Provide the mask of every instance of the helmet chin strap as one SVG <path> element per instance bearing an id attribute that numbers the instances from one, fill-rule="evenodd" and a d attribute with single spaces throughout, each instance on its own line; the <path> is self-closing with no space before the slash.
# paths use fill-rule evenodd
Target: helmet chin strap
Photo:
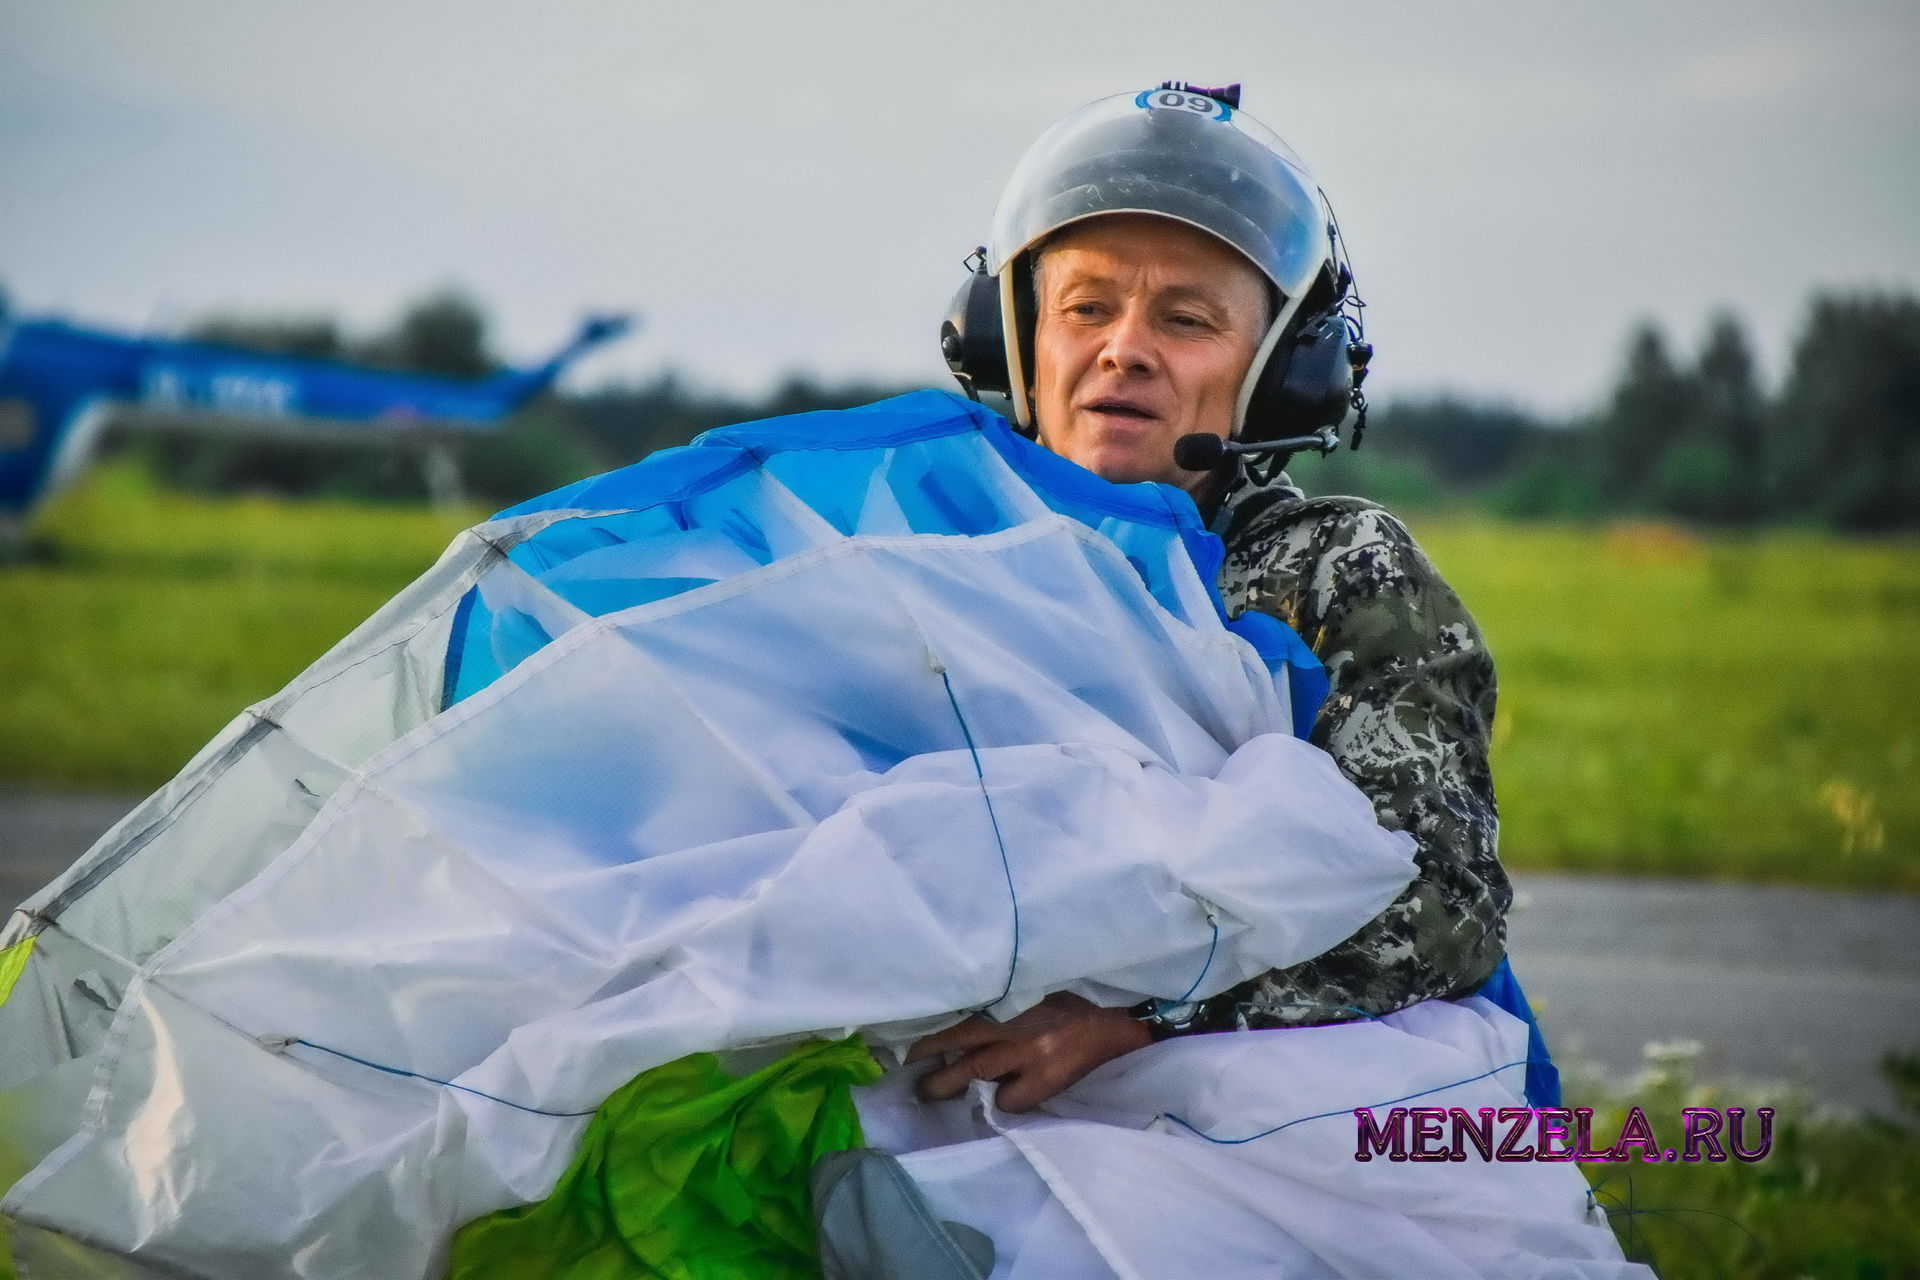
<path id="1" fill-rule="evenodd" d="M 1016 260 L 1007 262 L 999 282 L 1003 337 L 1009 380 L 1009 396 L 1015 413 L 1016 425 L 1038 434 L 1038 426 L 1028 389 L 1029 383 L 1018 325 L 1015 321 L 1017 260 L 1023 255 L 1016 255 Z"/>
<path id="2" fill-rule="evenodd" d="M 1265 335 L 1242 382 L 1237 398 L 1231 430 L 1231 438 L 1238 439 L 1244 431 L 1246 414 L 1257 385 L 1270 357 L 1284 335 L 1309 291 L 1303 287 L 1296 289 L 1293 296 L 1285 300 Z"/>

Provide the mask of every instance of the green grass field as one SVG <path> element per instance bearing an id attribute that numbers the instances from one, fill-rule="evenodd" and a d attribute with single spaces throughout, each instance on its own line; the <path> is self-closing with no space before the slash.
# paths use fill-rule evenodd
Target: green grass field
<path id="1" fill-rule="evenodd" d="M 1482 621 L 1502 676 L 1495 764 L 1503 811 L 1502 853 L 1511 866 L 1766 879 L 1920 890 L 1920 685 L 1907 668 L 1920 652 L 1920 543 L 1854 543 L 1804 534 L 1701 538 L 1657 525 L 1575 530 L 1440 516 L 1412 521 L 1430 553 Z M 455 531 L 484 513 L 192 497 L 152 489 L 137 470 L 108 466 L 61 500 L 39 528 L 53 554 L 0 572 L 0 780 L 70 787 L 147 789 L 161 782 L 241 707 L 275 690 L 436 557 Z"/>
<path id="2" fill-rule="evenodd" d="M 60 786 L 141 790 L 159 785 L 241 708 L 279 688 L 434 560 L 459 529 L 485 516 L 480 510 L 448 513 L 325 502 L 286 503 L 262 499 L 209 500 L 151 488 L 140 471 L 112 466 L 96 470 L 82 487 L 63 496 L 35 530 L 52 549 L 44 560 L 0 568 L 0 779 Z"/>
<path id="3" fill-rule="evenodd" d="M 1660 1147 L 1683 1147 L 1683 1107 L 1744 1108 L 1754 1147 L 1760 1106 L 1776 1110 L 1772 1141 L 1759 1161 L 1646 1163 L 1636 1160 L 1580 1165 L 1629 1258 L 1651 1264 L 1663 1280 L 1795 1280 L 1833 1277 L 1851 1280 L 1891 1280 L 1920 1272 L 1920 1058 L 1887 1063 L 1888 1076 L 1905 1102 L 1902 1119 L 1860 1117 L 1824 1110 L 1793 1089 L 1743 1084 L 1737 1087 L 1698 1081 L 1687 1045 L 1649 1046 L 1645 1070 L 1624 1081 L 1569 1076 L 1567 1106 L 1591 1106 L 1597 1146 L 1621 1133 L 1629 1105 L 1641 1108 Z"/>
<path id="4" fill-rule="evenodd" d="M 1502 804 L 1502 856 L 1515 866 L 1920 889 L 1920 685 L 1910 668 L 1920 649 L 1920 543 L 1864 543 L 1800 533 L 1701 537 L 1663 526 L 1617 526 L 1609 530 L 1521 527 L 1442 520 L 1413 523 L 1432 556 L 1482 622 L 1496 658 L 1502 694 L 1495 729 L 1495 776 Z"/>

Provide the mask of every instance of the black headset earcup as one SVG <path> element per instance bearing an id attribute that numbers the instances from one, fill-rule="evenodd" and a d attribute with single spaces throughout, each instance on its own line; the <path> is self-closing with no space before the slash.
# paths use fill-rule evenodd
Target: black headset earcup
<path id="1" fill-rule="evenodd" d="M 1249 402 L 1239 439 L 1251 443 L 1313 433 L 1328 426 L 1339 426 L 1352 404 L 1353 376 L 1347 324 L 1336 307 L 1315 313 L 1299 326 L 1293 336 L 1278 343 L 1262 369 Z"/>
<path id="2" fill-rule="evenodd" d="M 1010 396 L 1011 388 L 1004 343 L 998 278 L 982 270 L 973 270 L 955 294 L 941 327 L 941 350 L 950 371 L 969 395 L 977 398 L 982 391 Z"/>

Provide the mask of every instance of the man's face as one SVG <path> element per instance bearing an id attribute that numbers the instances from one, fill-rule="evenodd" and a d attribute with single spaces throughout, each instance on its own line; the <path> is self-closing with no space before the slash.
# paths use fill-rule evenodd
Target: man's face
<path id="1" fill-rule="evenodd" d="M 1213 236 L 1175 220 L 1149 215 L 1115 214 L 1074 225 L 1045 247 L 1040 257 L 1033 402 L 1040 443 L 1113 482 L 1161 481 L 1199 492 L 1210 473 L 1185 471 L 1173 461 L 1174 442 L 1188 433 L 1230 434 L 1238 392 L 1266 329 L 1268 310 L 1265 280 L 1243 256 Z"/>

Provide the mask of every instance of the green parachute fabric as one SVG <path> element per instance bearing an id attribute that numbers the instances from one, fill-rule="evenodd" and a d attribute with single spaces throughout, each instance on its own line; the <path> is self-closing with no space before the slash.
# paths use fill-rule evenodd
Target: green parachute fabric
<path id="1" fill-rule="evenodd" d="M 12 945 L 0 950 L 0 1005 L 4 1005 L 24 971 L 34 946 L 34 938 L 30 936 Z"/>
<path id="2" fill-rule="evenodd" d="M 539 1204 L 497 1212 L 466 1225 L 454 1239 L 450 1280 L 516 1280 L 533 1275 L 561 1280 L 798 1280 L 820 1276 L 811 1213 L 810 1172 L 820 1156 L 864 1143 L 850 1089 L 877 1080 L 882 1070 L 856 1035 L 838 1041 L 811 1041 L 745 1078 L 728 1076 L 713 1053 L 694 1054 L 648 1070 L 609 1097 L 591 1119 L 575 1158 L 550 1196 Z"/>

